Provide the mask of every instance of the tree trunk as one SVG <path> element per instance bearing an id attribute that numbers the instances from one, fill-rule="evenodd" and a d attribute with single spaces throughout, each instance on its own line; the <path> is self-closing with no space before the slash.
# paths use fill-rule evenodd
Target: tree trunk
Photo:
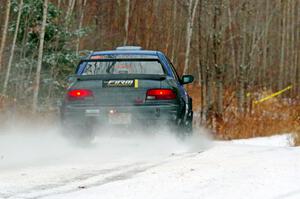
<path id="1" fill-rule="evenodd" d="M 176 36 L 175 38 L 177 27 L 177 17 L 176 19 L 177 13 L 177 0 L 172 1 L 174 2 L 173 5 L 173 26 L 172 39 L 173 37 L 172 46 L 171 59 L 172 63 L 174 63 L 174 59 L 176 44 Z"/>
<path id="2" fill-rule="evenodd" d="M 181 72 L 183 70 L 182 65 L 179 65 L 180 61 L 179 63 L 179 57 L 178 55 L 180 51 L 181 47 L 182 40 L 184 40 L 184 30 L 182 29 L 177 29 L 177 37 L 174 51 L 173 64 L 177 67 L 176 69 Z M 180 19 L 184 17 L 184 13 L 183 13 L 182 9 L 179 9 L 178 11 L 178 15 L 177 19 Z"/>
<path id="3" fill-rule="evenodd" d="M 300 52 L 299 48 L 300 32 L 299 28 L 295 28 L 294 30 L 296 39 L 295 37 L 296 42 L 295 47 L 295 66 L 296 70 L 295 75 L 295 80 L 294 84 L 295 94 L 300 93 L 300 71 L 299 62 L 300 58 L 299 54 Z M 295 19 L 298 19 L 300 15 L 299 16 L 300 8 L 300 4 L 297 0 L 296 4 L 295 9 Z M 295 26 L 297 22 L 296 21 L 298 20 L 295 20 Z"/>
<path id="4" fill-rule="evenodd" d="M 247 19 L 244 19 L 243 28 L 243 41 L 242 54 L 241 63 L 239 69 L 239 80 L 238 97 L 238 110 L 241 114 L 242 113 L 244 112 L 245 96 L 245 78 L 247 65 L 246 63 L 247 45 L 247 29 L 246 31 L 247 23 Z"/>
<path id="5" fill-rule="evenodd" d="M 84 16 L 87 2 L 87 0 L 83 0 L 83 5 L 79 5 L 81 6 L 81 11 L 79 23 L 79 27 L 78 28 L 80 32 L 82 28 L 83 20 Z M 77 36 L 76 49 L 76 54 L 79 55 L 80 43 L 80 41 L 81 35 L 79 35 Z"/>
<path id="6" fill-rule="evenodd" d="M 204 118 L 206 107 L 205 99 L 206 91 L 206 68 L 203 63 L 204 63 L 205 58 L 204 60 L 203 52 L 204 46 L 202 48 L 202 23 L 201 19 L 202 7 L 202 0 L 200 0 L 199 12 L 198 17 L 198 52 L 199 50 L 198 56 L 199 54 L 198 61 L 198 67 L 199 77 L 200 93 L 200 103 L 201 101 L 200 108 L 200 124 L 204 124 Z"/>
<path id="7" fill-rule="evenodd" d="M 6 8 L 6 12 L 4 24 L 2 35 L 0 50 L 0 72 L 2 69 L 2 62 L 4 49 L 6 41 L 8 27 L 9 17 L 11 5 L 11 0 L 7 0 Z"/>
<path id="8" fill-rule="evenodd" d="M 14 57 L 14 53 L 16 44 L 17 37 L 18 35 L 20 22 L 23 6 L 23 0 L 20 0 L 19 7 L 19 9 L 17 19 L 16 27 L 15 31 L 12 45 L 11 50 L 11 51 L 7 68 L 7 70 L 4 82 L 3 90 L 3 94 L 6 95 L 8 83 L 9 81 L 10 74 L 12 63 Z"/>
<path id="9" fill-rule="evenodd" d="M 44 40 L 46 24 L 48 9 L 48 0 L 44 0 L 43 11 L 43 18 L 41 30 L 40 34 L 40 38 L 38 55 L 37 68 L 36 75 L 36 79 L 35 84 L 33 88 L 33 110 L 34 114 L 37 110 L 38 106 L 38 97 L 40 85 L 40 77 L 42 65 L 43 51 L 44 44 Z"/>
<path id="10" fill-rule="evenodd" d="M 68 30 L 71 18 L 74 8 L 75 4 L 75 0 L 69 0 L 69 2 L 65 18 L 65 26 L 66 30 Z"/>
<path id="11" fill-rule="evenodd" d="M 59 9 L 61 5 L 61 0 L 58 0 L 57 3 L 57 8 Z"/>
<path id="12" fill-rule="evenodd" d="M 206 109 L 204 111 L 205 115 L 205 119 L 209 127 L 212 127 L 213 102 L 212 93 L 213 91 L 212 72 L 209 66 L 207 64 L 206 66 L 206 73 L 205 71 L 206 76 L 205 81 L 206 79 L 206 84 L 205 82 L 206 87 L 205 100 L 206 98 L 205 107 Z"/>
<path id="13" fill-rule="evenodd" d="M 24 23 L 24 28 L 21 47 L 20 54 L 20 56 L 21 58 L 25 58 L 26 52 L 26 45 L 28 34 L 29 25 L 30 17 L 29 15 L 26 15 L 25 20 L 23 23 Z"/>
<path id="14" fill-rule="evenodd" d="M 268 46 L 268 37 L 269 27 L 269 23 L 267 23 L 265 29 L 264 35 L 263 48 L 263 62 L 261 71 L 262 85 L 264 88 L 266 87 L 268 83 L 268 79 L 266 77 L 267 64 L 267 60 L 268 50 L 267 52 Z M 269 21 L 269 10 L 270 4 L 269 0 L 266 0 L 266 21 Z"/>
<path id="15" fill-rule="evenodd" d="M 128 41 L 128 36 L 129 32 L 128 34 L 129 29 L 129 25 L 130 11 L 130 0 L 126 0 L 126 9 L 125 22 L 124 26 L 125 30 L 125 35 L 123 43 L 125 45 L 127 45 Z"/>
<path id="16" fill-rule="evenodd" d="M 285 13 L 286 23 L 286 35 L 285 56 L 285 60 L 283 70 L 284 68 L 283 74 L 284 72 L 283 82 L 283 86 L 287 86 L 290 82 L 290 76 L 289 72 L 291 72 L 290 70 L 292 67 L 291 63 L 292 57 L 292 52 L 290 47 L 291 41 L 290 35 L 291 31 L 291 26 L 292 26 L 290 18 L 291 15 L 290 4 L 291 1 L 286 1 L 286 9 Z M 287 93 L 283 94 L 286 95 Z"/>
<path id="17" fill-rule="evenodd" d="M 296 61 L 295 61 L 297 56 L 296 55 L 296 51 L 295 46 L 296 38 L 295 29 L 296 25 L 295 20 L 295 9 L 296 5 L 297 5 L 295 1 L 291 1 L 290 3 L 292 4 L 291 7 L 291 26 L 291 55 L 292 53 L 291 62 L 291 71 L 290 78 L 288 78 L 292 81 L 290 83 L 293 85 L 293 89 L 291 91 L 292 94 L 298 94 L 294 91 L 296 91 L 295 87 L 296 85 L 296 78 L 297 68 Z"/>
<path id="18" fill-rule="evenodd" d="M 223 64 L 220 64 L 220 59 L 221 55 L 220 50 L 221 32 L 219 27 L 221 12 L 222 2 L 221 0 L 217 0 L 215 1 L 214 10 L 213 29 L 214 29 L 213 44 L 213 58 L 216 74 L 216 92 L 217 114 L 217 118 L 221 119 L 222 118 L 223 110 L 223 71 L 224 67 Z"/>
<path id="19" fill-rule="evenodd" d="M 281 20 L 282 18 L 281 24 L 282 22 L 281 29 L 281 47 L 279 71 L 278 88 L 281 89 L 283 88 L 284 74 L 285 52 L 285 45 L 286 23 L 285 9 L 285 5 L 284 0 L 282 3 L 281 1 L 282 11 L 282 15 Z"/>
<path id="20" fill-rule="evenodd" d="M 184 67 L 183 74 L 186 74 L 188 71 L 189 61 L 190 49 L 192 37 L 193 30 L 194 24 L 194 20 L 197 8 L 197 7 L 199 0 L 189 0 L 188 17 L 187 27 L 186 32 L 187 30 L 186 37 L 186 47 L 185 58 L 185 62 Z"/>
<path id="21" fill-rule="evenodd" d="M 237 66 L 236 61 L 236 57 L 234 41 L 234 32 L 232 26 L 232 17 L 230 5 L 228 5 L 228 9 L 227 9 L 228 11 L 229 25 L 228 24 L 230 35 L 231 39 L 230 37 L 231 53 L 231 57 L 233 72 L 233 79 L 236 79 L 237 75 L 236 68 Z"/>

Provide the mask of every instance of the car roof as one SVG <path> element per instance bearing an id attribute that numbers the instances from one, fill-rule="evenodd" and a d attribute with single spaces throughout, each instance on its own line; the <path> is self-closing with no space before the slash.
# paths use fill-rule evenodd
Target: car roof
<path id="1" fill-rule="evenodd" d="M 96 51 L 91 53 L 90 56 L 101 55 L 109 55 L 124 54 L 141 55 L 157 56 L 159 55 L 157 55 L 158 51 L 144 50 L 112 50 L 110 51 Z"/>
<path id="2" fill-rule="evenodd" d="M 159 52 L 160 51 L 147 50 L 143 50 L 142 47 L 138 46 L 120 46 L 115 49 L 116 50 L 102 51 L 96 51 L 91 53 L 90 56 L 101 55 L 121 55 L 119 54 L 128 55 L 138 55 L 153 56 L 157 57 Z"/>

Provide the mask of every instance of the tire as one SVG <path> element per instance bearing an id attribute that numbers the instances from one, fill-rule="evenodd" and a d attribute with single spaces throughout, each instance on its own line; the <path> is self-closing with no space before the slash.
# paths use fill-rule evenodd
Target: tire
<path id="1" fill-rule="evenodd" d="M 177 132 L 178 137 L 183 140 L 187 138 L 192 136 L 193 134 L 193 112 L 191 112 L 187 118 L 186 121 L 182 121 L 182 123 L 180 124 L 178 129 Z"/>
<path id="2" fill-rule="evenodd" d="M 186 119 L 186 121 L 183 121 L 182 128 L 183 133 L 187 135 L 191 135 L 193 132 L 193 114 L 192 107 L 193 109 L 192 104 L 192 98 L 189 98 L 188 102 L 189 104 L 189 113 Z"/>
<path id="3" fill-rule="evenodd" d="M 185 133 L 190 134 L 192 134 L 193 130 L 193 112 L 189 113 L 192 115 L 188 117 L 186 122 L 185 123 L 184 128 L 183 126 Z"/>

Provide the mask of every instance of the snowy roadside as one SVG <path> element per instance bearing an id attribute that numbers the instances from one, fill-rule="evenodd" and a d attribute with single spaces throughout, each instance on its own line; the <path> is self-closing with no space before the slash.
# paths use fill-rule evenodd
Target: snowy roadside
<path id="1" fill-rule="evenodd" d="M 99 149 L 89 154 L 80 150 L 75 150 L 76 154 L 68 152 L 67 156 L 69 160 L 62 163 L 37 165 L 20 169 L 0 170 L 0 198 L 48 198 L 52 199 L 61 198 L 71 199 L 82 198 L 86 199 L 101 198 L 128 198 L 132 199 L 149 198 L 163 199 L 168 198 L 184 198 L 188 199 L 201 198 L 300 198 L 300 147 L 287 147 L 288 135 L 242 140 L 213 142 L 213 146 L 203 151 L 199 150 L 188 151 L 187 146 L 171 140 L 167 141 L 170 137 L 165 137 L 163 142 L 151 143 L 149 139 L 144 143 L 149 143 L 146 148 L 139 145 L 135 142 L 125 143 L 119 140 L 116 144 L 122 149 L 122 153 L 106 153 L 99 153 Z M 137 147 L 141 153 L 132 150 L 132 146 Z M 103 158 L 103 154 L 110 155 Z"/>
<path id="2" fill-rule="evenodd" d="M 232 140 L 231 142 L 232 142 L 236 144 L 242 144 L 258 146 L 263 146 L 286 147 L 293 146 L 293 135 L 291 134 L 285 134 L 281 135 L 276 135 L 269 137 L 262 137 L 247 139 Z"/>
<path id="3" fill-rule="evenodd" d="M 241 141 L 221 142 L 216 142 L 214 147 L 202 153 L 191 153 L 187 156 L 181 157 L 147 170 L 132 177 L 109 183 L 100 186 L 88 188 L 80 191 L 67 194 L 51 196 L 47 198 L 104 198 L 108 199 L 113 198 L 182 198 L 190 199 L 195 198 L 300 198 L 300 148 L 282 147 L 283 142 L 286 142 L 286 136 L 277 136 L 269 138 L 261 138 L 249 139 L 249 146 L 246 140 Z M 279 144 L 279 147 L 274 145 Z M 257 140 L 258 145 L 255 144 Z"/>

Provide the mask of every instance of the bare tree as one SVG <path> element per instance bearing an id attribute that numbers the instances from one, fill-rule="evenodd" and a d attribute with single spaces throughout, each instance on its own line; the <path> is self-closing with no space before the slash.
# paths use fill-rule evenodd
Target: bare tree
<path id="1" fill-rule="evenodd" d="M 200 0 L 188 0 L 188 17 L 187 26 L 186 31 L 187 29 L 186 38 L 186 45 L 185 58 L 185 62 L 184 67 L 183 74 L 186 74 L 188 70 L 189 64 L 190 48 L 191 44 L 192 36 L 194 25 L 194 21 L 197 8 L 199 1 Z"/>
<path id="2" fill-rule="evenodd" d="M 80 3 L 81 9 L 79 10 L 81 10 L 79 22 L 79 31 L 81 31 L 83 22 L 84 15 L 86 7 L 87 1 L 88 0 L 83 0 L 83 6 L 81 1 L 81 5 Z M 79 54 L 80 42 L 80 38 L 81 36 L 80 33 L 77 37 L 76 48 L 76 53 L 77 55 Z"/>
<path id="3" fill-rule="evenodd" d="M 40 39 L 38 55 L 37 68 L 36 75 L 36 79 L 35 84 L 33 90 L 33 112 L 35 112 L 37 111 L 38 103 L 38 99 L 40 84 L 40 79 L 42 64 L 43 54 L 44 40 L 45 34 L 46 24 L 48 9 L 48 0 L 44 0 L 43 11 L 43 18 L 41 30 L 40 35 Z"/>
<path id="4" fill-rule="evenodd" d="M 269 27 L 269 23 L 267 23 L 265 29 L 264 33 L 263 54 L 263 63 L 261 71 L 261 79 L 263 86 L 266 87 L 267 83 L 267 80 L 265 78 L 266 76 L 267 62 L 267 56 L 268 52 L 267 51 L 268 44 L 269 38 L 268 40 Z M 270 4 L 269 0 L 266 0 L 266 21 L 270 20 L 269 19 L 269 10 Z M 262 81 L 263 80 L 264 78 L 264 81 Z"/>
<path id="5" fill-rule="evenodd" d="M 220 63 L 220 56 L 221 58 L 220 48 L 221 42 L 220 44 L 221 38 L 220 23 L 221 10 L 222 4 L 223 6 L 222 0 L 217 0 L 214 2 L 214 6 L 213 27 L 214 31 L 213 42 L 213 58 L 216 74 L 216 91 L 217 115 L 218 118 L 221 119 L 223 112 L 223 76 L 224 64 Z"/>
<path id="6" fill-rule="evenodd" d="M 295 51 L 296 58 L 295 56 L 296 67 L 297 65 L 296 70 L 296 82 L 297 84 L 296 91 L 294 92 L 299 93 L 300 91 L 300 67 L 299 69 L 300 59 L 300 33 L 299 28 L 295 28 L 296 32 L 296 40 L 297 42 L 295 46 L 296 53 Z M 296 17 L 297 20 L 296 23 L 300 24 L 300 4 L 297 0 L 296 4 L 297 3 L 295 7 L 296 11 L 294 12 L 297 14 Z"/>
<path id="7" fill-rule="evenodd" d="M 293 4 L 291 6 L 291 41 L 291 52 L 292 50 L 291 59 L 291 66 L 292 66 L 290 74 L 291 74 L 291 82 L 294 86 L 293 90 L 295 94 L 296 88 L 295 90 L 296 82 L 297 64 L 296 59 L 297 61 L 297 54 L 295 48 L 295 44 L 296 38 L 295 29 L 296 25 L 295 20 L 295 11 L 296 3 L 297 2 L 293 1 L 289 3 Z"/>
<path id="8" fill-rule="evenodd" d="M 238 97 L 237 95 L 238 103 L 238 109 L 240 113 L 244 113 L 245 97 L 246 93 L 245 88 L 246 74 L 246 70 L 248 66 L 247 64 L 248 64 L 246 60 L 247 59 L 246 57 L 248 53 L 247 52 L 247 21 L 248 20 L 244 19 L 243 26 L 243 42 L 242 51 L 241 62 L 239 68 L 239 78 Z"/>
<path id="9" fill-rule="evenodd" d="M 11 5 L 11 0 L 7 0 L 6 8 L 6 12 L 4 24 L 2 35 L 0 50 L 0 72 L 2 69 L 2 65 L 3 53 L 6 41 L 7 33 L 9 18 L 10 11 Z"/>
<path id="10" fill-rule="evenodd" d="M 67 9 L 65 17 L 65 23 L 67 30 L 69 25 L 70 24 L 70 20 L 74 9 L 75 3 L 77 1 L 73 0 L 69 0 Z"/>
<path id="11" fill-rule="evenodd" d="M 177 21 L 176 23 L 177 19 L 176 21 L 177 11 L 177 0 L 173 1 L 173 30 L 172 35 L 173 39 L 172 44 L 171 61 L 174 62 L 174 57 L 176 45 L 176 39 L 175 37 L 177 26 L 176 27 Z"/>
<path id="12" fill-rule="evenodd" d="M 285 53 L 285 46 L 286 28 L 286 18 L 285 14 L 286 6 L 284 1 L 281 2 L 282 11 L 283 11 L 282 15 L 282 19 L 281 24 L 282 22 L 281 33 L 281 47 L 280 60 L 279 71 L 278 88 L 281 89 L 283 88 L 284 76 Z"/>
<path id="13" fill-rule="evenodd" d="M 123 43 L 125 45 L 127 44 L 128 40 L 129 23 L 130 13 L 130 0 L 126 0 L 126 9 L 125 22 L 124 26 L 125 30 L 125 35 Z"/>
<path id="14" fill-rule="evenodd" d="M 233 72 L 233 78 L 236 79 L 236 70 L 235 70 L 237 65 L 236 62 L 236 55 L 235 51 L 236 51 L 234 43 L 234 31 L 232 25 L 232 21 L 233 23 L 232 17 L 230 5 L 228 5 L 227 12 L 228 10 L 229 26 L 230 39 L 231 51 L 231 57 Z"/>
<path id="15" fill-rule="evenodd" d="M 11 51 L 8 64 L 5 78 L 4 83 L 3 90 L 3 94 L 6 95 L 8 83 L 10 75 L 11 68 L 13 59 L 14 58 L 14 54 L 16 43 L 17 38 L 19 30 L 19 26 L 22 12 L 23 6 L 23 0 L 20 0 L 19 4 L 19 8 L 18 13 L 16 27 L 15 31 L 12 45 L 11 50 Z"/>

